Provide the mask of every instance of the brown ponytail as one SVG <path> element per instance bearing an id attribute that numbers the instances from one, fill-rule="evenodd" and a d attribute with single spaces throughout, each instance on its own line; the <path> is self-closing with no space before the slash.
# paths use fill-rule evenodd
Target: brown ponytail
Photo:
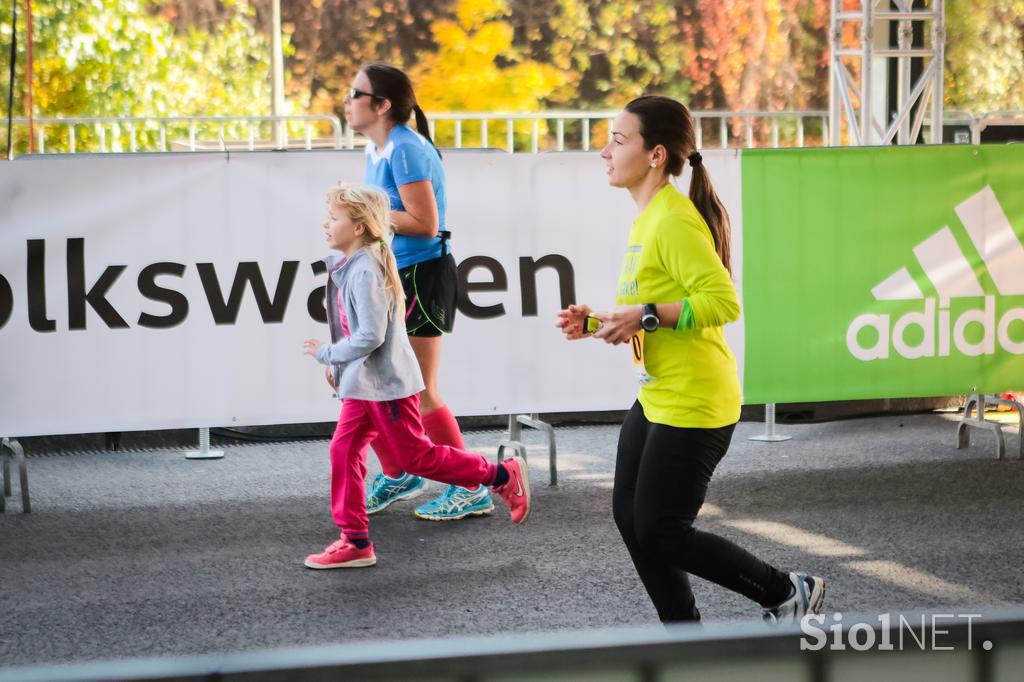
<path id="1" fill-rule="evenodd" d="M 708 173 L 702 162 L 693 164 L 689 191 L 689 197 L 708 225 L 714 241 L 716 252 L 726 268 L 731 273 L 731 230 L 729 218 L 726 210 L 713 187 Z"/>
<path id="2" fill-rule="evenodd" d="M 683 172 L 684 165 L 688 159 L 692 167 L 689 197 L 709 227 L 714 243 L 716 252 L 726 269 L 731 273 L 731 232 L 728 214 L 713 187 L 708 173 L 696 148 L 694 121 L 686 107 L 676 100 L 661 96 L 642 96 L 628 103 L 624 109 L 640 118 L 642 136 L 646 150 L 662 144 L 668 157 L 664 166 L 666 175 L 677 176 Z"/>

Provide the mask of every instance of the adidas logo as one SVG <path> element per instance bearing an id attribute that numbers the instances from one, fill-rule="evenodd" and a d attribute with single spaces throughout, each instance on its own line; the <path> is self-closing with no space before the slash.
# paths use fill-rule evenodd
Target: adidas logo
<path id="1" fill-rule="evenodd" d="M 938 297 L 926 297 L 907 267 L 902 267 L 870 290 L 877 301 L 923 300 L 923 309 L 900 316 L 890 328 L 890 315 L 866 313 L 855 318 L 847 329 L 846 343 L 851 355 L 862 361 L 888 359 L 891 347 L 900 356 L 910 359 L 951 355 L 952 348 L 966 356 L 994 355 L 997 344 L 1008 353 L 1024 355 L 1024 307 L 1009 308 L 997 315 L 997 296 L 986 292 L 949 226 L 945 226 L 913 248 L 913 254 Z M 956 206 L 955 211 L 980 257 L 1000 297 L 1024 296 L 1024 245 L 1016 234 L 991 188 L 987 186 Z M 967 310 L 951 321 L 950 301 L 955 298 L 983 298 L 983 307 Z M 862 330 L 875 329 L 877 340 L 869 345 L 863 345 Z M 907 330 L 918 327 L 919 342 L 906 342 Z M 968 340 L 968 329 L 976 326 L 980 328 L 969 333 L 975 340 Z M 1022 322 L 1010 334 L 1014 322 Z"/>

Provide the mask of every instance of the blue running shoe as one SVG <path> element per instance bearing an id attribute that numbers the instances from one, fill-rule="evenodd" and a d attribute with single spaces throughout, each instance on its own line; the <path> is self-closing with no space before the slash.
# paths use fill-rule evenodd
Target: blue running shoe
<path id="1" fill-rule="evenodd" d="M 366 505 L 368 514 L 373 514 L 383 510 L 395 502 L 404 499 L 412 499 L 419 496 L 428 489 L 428 482 L 421 477 L 407 474 L 403 474 L 401 478 L 391 479 L 380 472 L 373 480 L 367 494 Z"/>
<path id="2" fill-rule="evenodd" d="M 446 521 L 462 519 L 468 516 L 478 516 L 490 514 L 495 508 L 490 494 L 486 486 L 481 485 L 477 490 L 473 491 L 457 486 L 449 485 L 443 494 L 437 498 L 416 508 L 415 515 L 421 519 L 439 521 Z"/>

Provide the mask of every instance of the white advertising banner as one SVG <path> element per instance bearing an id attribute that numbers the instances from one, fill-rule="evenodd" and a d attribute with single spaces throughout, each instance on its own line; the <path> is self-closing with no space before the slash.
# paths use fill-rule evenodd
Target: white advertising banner
<path id="1" fill-rule="evenodd" d="M 0 436 L 329 421 L 339 409 L 315 361 L 301 352 L 306 337 L 326 338 L 321 290 L 327 277 L 313 266 L 324 254 L 324 192 L 335 180 L 361 181 L 364 161 L 362 152 L 288 152 L 284 153 L 75 156 L 25 159 L 0 166 Z M 450 228 L 464 286 L 454 334 L 445 338 L 441 372 L 442 394 L 457 415 L 592 411 L 628 408 L 637 385 L 627 346 L 613 347 L 597 341 L 565 342 L 554 326 L 556 310 L 570 300 L 601 309 L 612 305 L 623 250 L 635 208 L 627 191 L 608 187 L 603 162 L 595 152 L 518 155 L 481 151 L 445 151 Z M 739 152 L 706 152 L 704 160 L 733 220 L 734 273 L 739 291 L 742 266 Z M 742 321 L 725 330 L 742 369 Z"/>

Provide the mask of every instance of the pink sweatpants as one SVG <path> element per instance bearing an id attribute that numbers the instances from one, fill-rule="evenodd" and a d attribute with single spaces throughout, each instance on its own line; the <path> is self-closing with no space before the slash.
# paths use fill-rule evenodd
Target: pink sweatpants
<path id="1" fill-rule="evenodd" d="M 458 423 L 447 405 L 442 406 L 427 414 L 421 414 L 421 422 L 428 439 L 437 445 L 447 445 L 460 450 L 464 450 L 465 446 Z M 382 473 L 392 478 L 399 478 L 405 473 L 385 447 L 380 437 L 371 442 L 371 447 L 377 455 L 381 465 Z"/>
<path id="2" fill-rule="evenodd" d="M 333 520 L 351 540 L 368 537 L 368 520 L 365 497 L 366 457 L 368 446 L 375 438 L 379 438 L 383 447 L 402 471 L 441 482 L 471 488 L 481 484 L 490 485 L 495 479 L 498 467 L 482 455 L 444 445 L 435 445 L 425 436 L 419 411 L 419 395 L 415 394 L 398 400 L 383 402 L 344 399 L 338 423 L 330 445 L 331 475 L 331 505 Z"/>

